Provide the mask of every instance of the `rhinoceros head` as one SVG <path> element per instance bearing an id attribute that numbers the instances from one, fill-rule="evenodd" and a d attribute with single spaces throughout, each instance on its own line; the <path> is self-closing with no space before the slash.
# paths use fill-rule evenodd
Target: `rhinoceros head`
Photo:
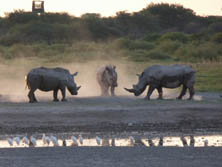
<path id="1" fill-rule="evenodd" d="M 137 75 L 139 78 L 138 83 L 136 85 L 132 85 L 132 89 L 124 88 L 125 90 L 131 93 L 134 93 L 135 96 L 138 96 L 143 93 L 146 88 L 147 84 L 147 81 L 145 77 L 144 78 L 144 73 L 140 74 L 142 75 L 137 74 Z"/>
<path id="2" fill-rule="evenodd" d="M 77 95 L 78 94 L 78 90 L 82 87 L 80 86 L 78 86 L 78 88 L 75 82 L 74 81 L 74 77 L 79 73 L 77 72 L 73 74 L 70 74 L 67 79 L 67 88 L 71 94 L 72 95 Z"/>
<path id="3" fill-rule="evenodd" d="M 115 71 L 116 67 L 111 65 L 107 65 L 106 67 L 103 76 L 104 74 L 104 77 L 108 83 L 110 85 L 114 87 L 117 87 L 118 86 L 117 81 L 117 72 Z"/>

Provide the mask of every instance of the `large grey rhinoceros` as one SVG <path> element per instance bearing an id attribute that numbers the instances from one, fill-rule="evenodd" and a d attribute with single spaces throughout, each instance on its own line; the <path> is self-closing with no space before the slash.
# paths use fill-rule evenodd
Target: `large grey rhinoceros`
<path id="1" fill-rule="evenodd" d="M 143 93 L 146 88 L 147 85 L 149 85 L 149 89 L 146 97 L 144 98 L 149 100 L 152 93 L 156 88 L 159 94 L 159 99 L 162 99 L 163 93 L 162 88 L 176 88 L 180 86 L 181 85 L 183 85 L 182 91 L 178 97 L 178 99 L 182 99 L 182 98 L 186 93 L 187 88 L 189 89 L 189 93 L 190 93 L 189 99 L 193 99 L 192 98 L 195 92 L 194 90 L 195 76 L 195 70 L 190 66 L 185 65 L 181 65 L 175 64 L 177 65 L 168 66 L 158 65 L 154 65 L 145 69 L 144 72 L 143 71 L 141 75 L 136 74 L 139 76 L 139 80 L 136 86 L 134 84 L 132 89 L 123 88 L 126 90 L 130 92 L 135 94 L 135 96 L 139 96 L 142 92 Z"/>
<path id="2" fill-rule="evenodd" d="M 81 86 L 77 87 L 75 82 L 74 81 L 74 77 L 79 73 L 77 72 L 71 75 L 70 73 L 67 69 L 61 68 L 60 67 L 49 69 L 51 68 L 39 67 L 41 68 L 36 68 L 31 70 L 26 77 L 26 83 L 29 89 L 30 90 L 28 94 L 29 100 L 30 103 L 37 102 L 34 92 L 38 89 L 42 91 L 53 91 L 54 102 L 55 101 L 59 101 L 57 97 L 58 90 L 60 90 L 62 94 L 62 101 L 66 101 L 65 97 L 66 95 L 66 87 L 72 95 L 77 95 L 79 90 Z"/>
<path id="3" fill-rule="evenodd" d="M 115 96 L 114 89 L 118 86 L 117 81 L 117 72 L 115 71 L 116 67 L 112 65 L 107 65 L 105 66 L 104 66 L 98 69 L 97 74 L 97 81 L 101 89 L 101 95 L 103 96 L 107 96 L 109 95 L 108 91 L 110 86 L 111 95 L 114 96 Z"/>

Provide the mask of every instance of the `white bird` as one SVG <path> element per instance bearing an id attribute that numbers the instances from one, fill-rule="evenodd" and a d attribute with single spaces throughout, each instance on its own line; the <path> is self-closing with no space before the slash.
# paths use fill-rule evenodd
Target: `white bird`
<path id="1" fill-rule="evenodd" d="M 32 136 L 30 138 L 30 145 L 34 146 L 34 148 L 37 144 L 37 143 L 36 139 Z"/>
<path id="2" fill-rule="evenodd" d="M 42 138 L 43 143 L 44 145 L 47 144 L 46 141 L 46 137 L 45 133 L 43 133 Z"/>
<path id="3" fill-rule="evenodd" d="M 112 138 L 111 142 L 111 146 L 115 146 L 115 138 Z"/>
<path id="4" fill-rule="evenodd" d="M 150 147 L 151 147 L 155 146 L 151 138 L 148 138 L 148 142 Z"/>
<path id="5" fill-rule="evenodd" d="M 76 137 L 75 136 L 71 136 L 71 139 L 73 143 L 72 145 L 74 146 L 78 146 L 78 141 Z"/>
<path id="6" fill-rule="evenodd" d="M 44 132 L 43 134 L 42 139 L 44 145 L 49 145 L 51 140 L 50 137 L 46 136 Z"/>
<path id="7" fill-rule="evenodd" d="M 204 146 L 208 146 L 208 142 L 209 143 L 207 139 L 205 139 L 204 142 Z"/>
<path id="8" fill-rule="evenodd" d="M 130 141 L 130 144 L 133 145 L 135 144 L 135 139 L 131 136 L 129 137 Z"/>
<path id="9" fill-rule="evenodd" d="M 181 138 L 180 138 L 184 147 L 188 146 L 186 138 L 182 136 Z"/>
<path id="10" fill-rule="evenodd" d="M 27 145 L 29 145 L 29 140 L 25 135 L 22 140 L 24 144 L 25 143 Z"/>
<path id="11" fill-rule="evenodd" d="M 45 139 L 47 145 L 49 145 L 51 141 L 50 137 L 46 136 Z"/>
<path id="12" fill-rule="evenodd" d="M 59 146 L 58 140 L 55 136 L 51 136 L 50 138 L 54 146 Z"/>
<path id="13" fill-rule="evenodd" d="M 79 142 L 82 146 L 83 144 L 83 139 L 82 135 L 79 135 Z"/>
<path id="14" fill-rule="evenodd" d="M 13 146 L 13 139 L 9 138 L 7 140 L 10 146 Z"/>
<path id="15" fill-rule="evenodd" d="M 19 144 L 20 146 L 20 137 L 15 137 L 14 140 L 18 146 Z"/>
<path id="16" fill-rule="evenodd" d="M 97 135 L 96 138 L 97 145 L 101 145 L 101 140 Z"/>

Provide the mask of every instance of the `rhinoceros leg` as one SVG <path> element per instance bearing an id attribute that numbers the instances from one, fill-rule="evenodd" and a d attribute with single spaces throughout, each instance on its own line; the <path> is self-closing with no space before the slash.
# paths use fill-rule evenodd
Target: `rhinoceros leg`
<path id="1" fill-rule="evenodd" d="M 58 102 L 59 101 L 57 97 L 58 91 L 58 89 L 57 89 L 53 91 L 53 100 L 54 102 Z"/>
<path id="2" fill-rule="evenodd" d="M 108 92 L 109 87 L 104 85 L 100 85 L 101 89 L 101 96 L 108 96 L 109 95 Z"/>
<path id="3" fill-rule="evenodd" d="M 151 86 L 150 86 L 148 90 L 147 95 L 145 98 L 146 100 L 150 100 L 150 97 L 155 88 Z"/>
<path id="4" fill-rule="evenodd" d="M 37 100 L 34 93 L 36 90 L 37 89 L 30 89 L 29 94 L 28 92 L 29 102 L 32 103 L 37 102 Z"/>
<path id="5" fill-rule="evenodd" d="M 180 94 L 177 98 L 178 99 L 182 99 L 182 97 L 186 94 L 187 88 L 184 84 L 182 90 Z"/>
<path id="6" fill-rule="evenodd" d="M 100 85 L 101 95 L 102 96 L 104 96 L 104 89 L 102 85 Z"/>
<path id="7" fill-rule="evenodd" d="M 189 89 L 190 97 L 187 99 L 190 100 L 194 97 L 193 96 L 195 93 L 194 87 L 190 87 Z"/>
<path id="8" fill-rule="evenodd" d="M 157 88 L 159 96 L 158 99 L 163 99 L 162 95 L 163 97 L 163 92 L 162 87 L 159 87 Z"/>
<path id="9" fill-rule="evenodd" d="M 66 95 L 66 91 L 65 87 L 60 89 L 62 94 L 62 101 L 67 101 L 65 97 Z"/>
<path id="10" fill-rule="evenodd" d="M 111 96 L 115 96 L 115 95 L 114 91 L 115 87 L 111 86 Z"/>

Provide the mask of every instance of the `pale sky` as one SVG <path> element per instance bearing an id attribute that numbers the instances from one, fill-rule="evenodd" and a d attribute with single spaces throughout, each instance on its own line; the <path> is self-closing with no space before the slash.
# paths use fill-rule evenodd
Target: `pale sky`
<path id="1" fill-rule="evenodd" d="M 55 0 L 45 0 L 45 12 L 66 12 L 70 14 L 75 16 L 79 16 L 85 13 L 99 13 L 103 16 L 114 16 L 116 12 L 120 11 L 124 11 L 131 12 L 139 11 L 144 8 L 151 3 L 159 3 L 164 2 L 183 5 L 185 8 L 189 8 L 193 10 L 198 15 L 206 16 L 209 15 L 218 15 L 222 16 L 222 0 L 61 0 L 63 1 Z M 11 12 L 16 9 L 22 9 L 26 11 L 31 11 L 32 4 L 32 0 L 4 0 L 0 6 L 0 16 L 4 16 L 4 13 Z"/>

